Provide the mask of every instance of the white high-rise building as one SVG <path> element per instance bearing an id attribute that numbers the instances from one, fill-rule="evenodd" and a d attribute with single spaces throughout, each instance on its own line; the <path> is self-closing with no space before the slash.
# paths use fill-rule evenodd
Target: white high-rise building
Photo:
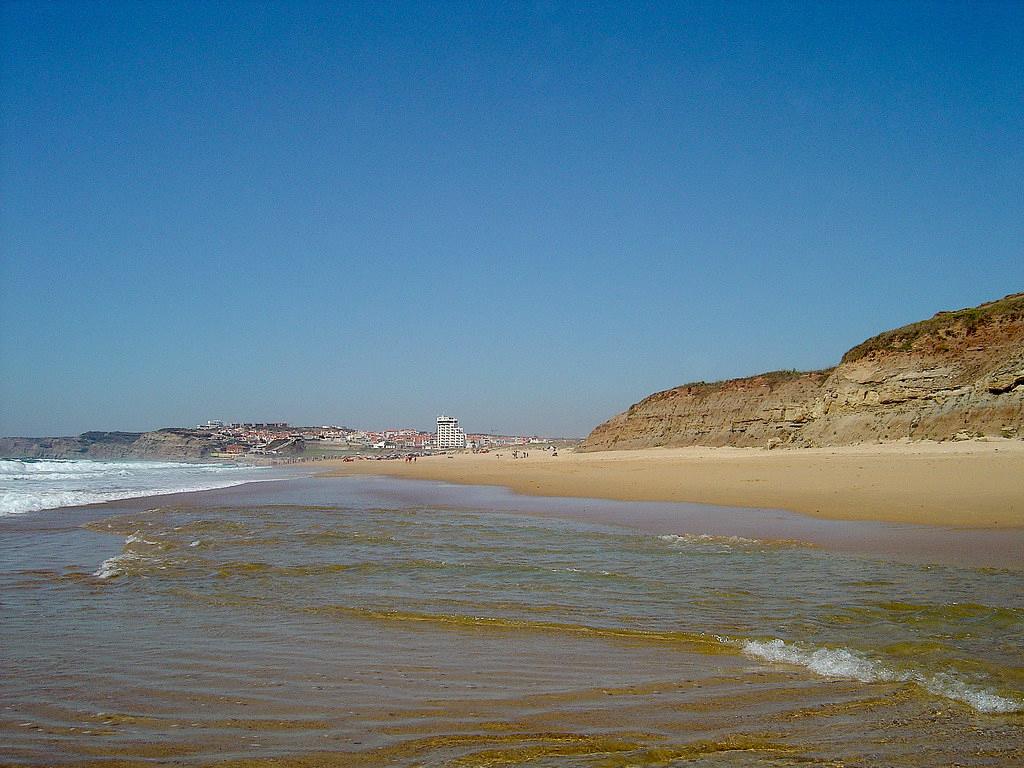
<path id="1" fill-rule="evenodd" d="M 437 417 L 436 422 L 437 423 L 434 447 L 439 450 L 462 449 L 466 448 L 466 436 L 464 431 L 459 425 L 458 418 L 441 415 Z"/>

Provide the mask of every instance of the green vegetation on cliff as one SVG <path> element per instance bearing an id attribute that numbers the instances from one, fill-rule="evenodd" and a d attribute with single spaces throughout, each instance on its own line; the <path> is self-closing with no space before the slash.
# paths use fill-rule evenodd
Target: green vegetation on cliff
<path id="1" fill-rule="evenodd" d="M 916 343 L 925 338 L 931 338 L 941 343 L 942 339 L 974 335 L 980 327 L 991 324 L 1024 320 L 1024 293 L 1010 294 L 1001 299 L 964 309 L 938 312 L 931 318 L 881 333 L 852 348 L 842 358 L 843 363 L 853 362 L 874 352 L 885 351 L 911 351 Z"/>

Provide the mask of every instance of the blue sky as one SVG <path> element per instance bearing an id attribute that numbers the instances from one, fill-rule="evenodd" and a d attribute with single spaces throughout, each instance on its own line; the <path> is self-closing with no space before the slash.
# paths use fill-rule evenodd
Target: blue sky
<path id="1" fill-rule="evenodd" d="M 427 427 L 442 410 L 460 416 L 467 429 L 579 435 L 651 392 L 685 382 L 834 364 L 846 349 L 878 331 L 1024 289 L 1024 6 L 1020 3 L 393 3 L 3 3 L 0 7 L 0 434 L 69 434 L 88 429 L 147 429 L 214 418 Z"/>

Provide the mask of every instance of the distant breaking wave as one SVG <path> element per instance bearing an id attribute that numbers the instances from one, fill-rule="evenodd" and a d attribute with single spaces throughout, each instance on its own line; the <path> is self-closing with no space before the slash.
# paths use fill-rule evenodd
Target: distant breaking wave
<path id="1" fill-rule="evenodd" d="M 658 535 L 660 540 L 674 546 L 692 551 L 717 552 L 745 551 L 765 549 L 777 549 L 799 547 L 812 547 L 810 543 L 792 539 L 759 539 L 730 535 L 716 535 L 685 533 L 680 535 L 674 534 Z"/>
<path id="2" fill-rule="evenodd" d="M 264 467 L 243 467 L 219 464 L 193 464 L 176 462 L 42 460 L 0 459 L 0 516 L 8 516 L 43 510 L 131 498 L 216 489 L 266 479 Z"/>

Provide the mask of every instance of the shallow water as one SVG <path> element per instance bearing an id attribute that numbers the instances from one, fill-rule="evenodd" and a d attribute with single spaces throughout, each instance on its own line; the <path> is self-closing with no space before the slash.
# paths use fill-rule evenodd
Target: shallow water
<path id="1" fill-rule="evenodd" d="M 950 765 L 1012 765 L 1024 758 L 1024 575 L 1020 570 L 902 562 L 808 546 L 798 541 L 685 530 L 657 533 L 540 514 L 545 508 L 570 516 L 592 501 L 517 500 L 497 491 L 364 478 L 286 482 L 35 516 L 0 528 L 3 687 L 0 696 L 0 753 L 7 762 L 38 764 L 92 761 L 263 764 L 282 757 L 306 765 Z M 627 519 L 638 506 L 601 501 L 602 511 Z"/>

